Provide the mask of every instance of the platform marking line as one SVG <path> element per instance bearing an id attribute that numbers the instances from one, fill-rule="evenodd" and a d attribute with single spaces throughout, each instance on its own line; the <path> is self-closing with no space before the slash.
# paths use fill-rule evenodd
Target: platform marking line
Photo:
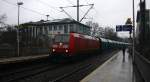
<path id="1" fill-rule="evenodd" d="M 120 51 L 114 54 L 117 54 L 115 55 L 106 61 L 100 66 L 88 75 L 79 82 L 89 82 L 87 81 L 91 79 L 91 76 L 95 76 L 97 73 L 98 69 L 101 69 L 106 65 L 112 60 L 120 54 L 117 53 L 121 52 Z"/>

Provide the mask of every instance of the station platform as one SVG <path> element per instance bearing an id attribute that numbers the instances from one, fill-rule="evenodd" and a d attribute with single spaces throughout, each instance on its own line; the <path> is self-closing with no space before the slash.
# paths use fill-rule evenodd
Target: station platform
<path id="1" fill-rule="evenodd" d="M 50 55 L 48 54 L 45 54 L 41 55 L 27 56 L 16 57 L 6 58 L 1 58 L 0 60 L 0 64 L 6 64 L 15 63 L 27 61 L 32 60 L 43 58 L 48 57 Z"/>
<path id="2" fill-rule="evenodd" d="M 122 51 L 120 51 L 117 53 L 103 64 L 95 70 L 90 74 L 80 81 L 81 82 L 132 82 L 132 59 L 131 57 L 126 51 L 125 56 L 123 59 L 123 55 Z"/>

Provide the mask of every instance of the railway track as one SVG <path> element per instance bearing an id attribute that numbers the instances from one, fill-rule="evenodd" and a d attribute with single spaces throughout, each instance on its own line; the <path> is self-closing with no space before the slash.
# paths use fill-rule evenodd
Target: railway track
<path id="1" fill-rule="evenodd" d="M 75 63 L 59 64 L 53 64 L 48 61 L 41 63 L 39 64 L 41 65 L 37 65 L 38 63 L 35 65 L 29 67 L 25 67 L 22 69 L 18 69 L 14 71 L 10 71 L 6 72 L 0 74 L 0 82 L 76 82 L 80 80 L 88 74 L 95 69 L 104 62 L 112 56 L 112 55 L 109 54 L 105 55 L 107 53 L 105 53 L 102 55 L 92 56 L 92 57 L 85 59 L 81 61 L 73 62 Z M 70 79 L 69 80 L 69 81 L 66 80 Z"/>
<path id="2" fill-rule="evenodd" d="M 46 72 L 46 71 L 55 69 L 59 67 L 59 65 L 54 66 L 45 65 L 41 66 L 32 68 L 30 68 L 23 70 L 13 72 L 9 73 L 6 73 L 3 75 L 4 74 L 0 75 L 0 82 L 10 82 L 14 81 L 15 82 L 15 81 L 30 77 L 35 76 L 33 75 L 37 75 L 41 73 Z M 43 67 L 44 66 L 46 67 Z"/>
<path id="3" fill-rule="evenodd" d="M 63 79 L 66 78 L 76 72 L 80 71 L 84 69 L 87 69 L 91 67 L 91 64 L 87 64 L 89 65 L 85 65 L 73 70 L 73 71 L 68 72 L 59 77 L 55 78 L 57 79 L 51 80 L 48 82 L 59 82 Z"/>
<path id="4" fill-rule="evenodd" d="M 1 71 L 0 76 L 0 82 L 16 82 L 18 80 L 34 76 L 35 75 L 37 75 L 41 73 L 46 71 L 55 69 L 59 67 L 60 66 L 62 65 L 57 64 L 53 64 L 46 59 L 42 59 L 44 60 L 30 62 L 20 63 L 18 63 L 18 67 L 16 62 L 16 64 L 14 64 L 15 67 L 12 66 L 14 65 L 9 65 L 11 66 L 8 65 L 2 68 L 2 65 L 0 70 Z"/>
<path id="5" fill-rule="evenodd" d="M 52 80 L 49 80 L 49 82 L 78 82 L 91 72 L 107 60 L 113 56 L 113 54 L 117 53 L 116 52 L 112 52 L 114 53 L 110 55 L 106 55 L 105 57 L 103 56 L 104 57 L 96 56 L 98 57 L 93 57 L 93 58 L 84 62 L 84 65 L 82 62 L 82 64 L 78 66 L 79 67 L 70 71 L 65 71 L 67 72 L 63 74 Z M 94 62 L 95 58 L 97 58 L 96 61 L 95 60 Z M 102 58 L 104 59 L 101 59 Z"/>

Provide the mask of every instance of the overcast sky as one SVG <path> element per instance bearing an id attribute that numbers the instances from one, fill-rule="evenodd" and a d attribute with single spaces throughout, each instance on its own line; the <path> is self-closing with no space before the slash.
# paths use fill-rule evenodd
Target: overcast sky
<path id="1" fill-rule="evenodd" d="M 16 1 L 21 1 L 25 4 L 22 5 L 23 8 L 20 8 L 21 12 L 20 17 L 20 22 L 23 23 L 31 21 L 38 21 L 42 19 L 46 19 L 46 17 L 45 15 L 49 14 L 51 18 L 48 19 L 50 19 L 67 18 L 68 16 L 63 13 L 58 7 L 71 6 L 75 4 L 76 4 L 76 0 L 0 0 L 0 15 L 2 14 L 6 14 L 7 16 L 6 24 L 17 24 L 17 6 L 14 5 L 18 2 Z M 115 25 L 119 25 L 124 24 L 127 18 L 132 18 L 132 0 L 80 0 L 80 4 L 94 4 L 94 8 L 91 10 L 87 16 L 87 18 L 94 18 L 92 19 L 86 19 L 82 21 L 85 22 L 91 20 L 98 23 L 103 26 L 110 26 L 114 28 L 115 28 Z M 66 10 L 75 20 L 76 18 L 76 8 L 65 8 L 65 12 Z M 88 10 L 89 6 L 85 6 L 87 7 L 81 7 L 80 10 L 80 18 L 82 18 L 82 17 L 87 10 Z M 139 4 L 138 6 L 140 0 L 135 0 L 135 10 L 136 12 L 139 8 Z M 149 8 L 150 10 L 150 0 L 146 0 L 147 2 L 147 8 Z"/>

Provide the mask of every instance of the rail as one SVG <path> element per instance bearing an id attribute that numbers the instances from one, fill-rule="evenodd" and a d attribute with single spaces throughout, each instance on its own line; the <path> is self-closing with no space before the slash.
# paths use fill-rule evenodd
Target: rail
<path id="1" fill-rule="evenodd" d="M 137 67 L 137 68 L 139 71 L 141 75 L 145 82 L 150 82 L 150 61 L 143 56 L 141 55 L 137 52 L 135 52 L 135 63 Z"/>
<path id="2" fill-rule="evenodd" d="M 77 72 L 80 71 L 87 69 L 88 69 L 93 66 L 90 64 L 82 66 L 77 69 L 71 70 L 73 71 L 67 72 L 67 73 L 62 75 L 62 76 L 56 78 L 56 79 L 48 81 L 51 82 L 59 82 L 65 78 L 67 78 Z"/>

